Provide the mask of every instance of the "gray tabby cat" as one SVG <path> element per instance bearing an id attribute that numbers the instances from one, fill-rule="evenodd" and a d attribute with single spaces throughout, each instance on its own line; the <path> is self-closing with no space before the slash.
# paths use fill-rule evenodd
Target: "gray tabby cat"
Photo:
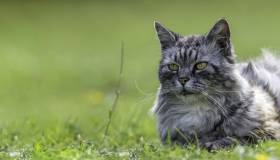
<path id="1" fill-rule="evenodd" d="M 267 53 L 261 59 L 246 63 L 235 63 L 234 52 L 230 40 L 230 30 L 227 21 L 221 18 L 213 27 L 207 35 L 195 35 L 184 37 L 163 27 L 160 23 L 155 22 L 155 27 L 161 46 L 162 56 L 159 67 L 159 73 L 160 87 L 155 105 L 153 110 L 157 117 L 159 135 L 163 143 L 170 142 L 178 144 L 186 145 L 190 143 L 198 143 L 202 147 L 212 150 L 233 146 L 235 144 L 249 144 L 266 139 L 280 139 L 280 60 Z"/>

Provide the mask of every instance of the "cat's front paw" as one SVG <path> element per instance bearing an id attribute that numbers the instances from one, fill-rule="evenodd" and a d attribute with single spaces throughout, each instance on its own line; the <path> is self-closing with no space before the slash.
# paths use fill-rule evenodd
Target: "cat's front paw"
<path id="1" fill-rule="evenodd" d="M 204 148 L 211 152 L 216 151 L 223 148 L 222 147 L 219 143 L 218 144 L 215 140 L 214 142 L 208 142 L 203 145 L 203 149 Z"/>
<path id="2" fill-rule="evenodd" d="M 228 137 L 224 137 L 226 138 L 219 139 L 211 142 L 207 142 L 203 144 L 203 148 L 204 148 L 211 152 L 226 148 L 233 146 L 235 143 L 236 145 L 236 140 L 233 140 L 235 139 Z"/>

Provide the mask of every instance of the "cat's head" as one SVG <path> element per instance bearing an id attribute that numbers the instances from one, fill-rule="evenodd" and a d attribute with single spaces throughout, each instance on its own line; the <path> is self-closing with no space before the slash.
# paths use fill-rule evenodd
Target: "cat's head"
<path id="1" fill-rule="evenodd" d="M 200 35 L 182 36 L 166 28 L 159 23 L 155 21 L 155 27 L 161 46 L 162 57 L 159 68 L 159 78 L 162 91 L 168 93 L 173 93 L 183 95 L 198 94 L 202 92 L 209 92 L 216 89 L 224 89 L 231 86 L 233 80 L 232 78 L 234 63 L 234 55 L 230 40 L 230 31 L 228 23 L 225 19 L 220 19 L 211 29 L 206 35 Z"/>

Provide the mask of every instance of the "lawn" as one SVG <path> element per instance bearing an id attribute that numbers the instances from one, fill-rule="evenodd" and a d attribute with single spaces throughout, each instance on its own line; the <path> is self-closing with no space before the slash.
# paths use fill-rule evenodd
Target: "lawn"
<path id="1" fill-rule="evenodd" d="M 153 26 L 154 19 L 159 21 L 170 28 L 183 34 L 205 34 L 218 18 L 226 17 L 231 25 L 232 41 L 234 43 L 238 61 L 253 58 L 260 55 L 260 48 L 267 47 L 280 51 L 280 20 L 279 1 L 198 1 L 173 1 L 161 0 L 151 1 L 147 0 L 141 1 L 108 0 L 90 1 L 53 1 L 31 1 L 0 1 L 0 159 L 129 159 L 205 159 L 209 160 L 228 159 L 276 160 L 280 158 L 280 142 L 266 142 L 251 146 L 240 146 L 214 153 L 209 153 L 194 146 L 183 148 L 176 146 L 163 146 L 157 137 L 155 118 L 150 112 L 158 85 L 157 76 L 157 67 L 160 57 L 160 49 Z M 115 100 L 117 88 L 121 91 L 112 118 L 107 137 L 103 138 L 109 119 L 109 114 Z M 124 46 L 123 70 L 120 87 L 118 87 L 119 71 L 121 60 L 121 42 Z"/>

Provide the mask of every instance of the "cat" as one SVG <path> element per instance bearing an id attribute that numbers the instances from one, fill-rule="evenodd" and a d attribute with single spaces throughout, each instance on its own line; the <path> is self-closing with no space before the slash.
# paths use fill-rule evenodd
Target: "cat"
<path id="1" fill-rule="evenodd" d="M 264 50 L 263 57 L 250 62 L 236 63 L 234 50 L 230 38 L 230 31 L 228 23 L 225 19 L 219 19 L 207 34 L 201 35 L 182 36 L 166 28 L 158 22 L 155 22 L 155 28 L 161 47 L 161 58 L 158 75 L 160 84 L 155 103 L 152 109 L 156 116 L 159 135 L 161 140 L 164 144 L 169 143 L 173 144 L 186 145 L 194 143 L 211 151 L 231 147 L 237 144 L 252 144 L 256 143 L 260 140 L 273 139 L 280 139 L 280 59 L 273 55 L 268 50 Z"/>

